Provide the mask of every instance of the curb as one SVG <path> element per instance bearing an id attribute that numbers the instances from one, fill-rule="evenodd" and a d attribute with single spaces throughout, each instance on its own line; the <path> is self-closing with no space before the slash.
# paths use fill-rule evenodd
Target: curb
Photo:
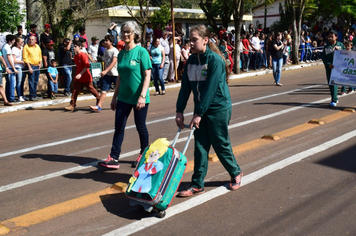
<path id="1" fill-rule="evenodd" d="M 61 104 L 68 103 L 69 103 L 71 99 L 69 98 L 64 98 L 62 99 L 51 100 L 47 100 L 31 103 L 27 102 L 23 104 L 15 105 L 8 107 L 0 108 L 0 114 L 3 113 L 13 112 L 21 110 L 31 110 L 31 109 L 44 107 Z M 236 75 L 231 75 L 230 78 L 231 80 L 262 75 L 268 74 L 272 74 L 272 70 L 261 70 L 261 71 L 244 73 Z M 309 67 L 314 66 L 321 65 L 324 63 L 322 62 L 313 62 L 313 63 L 294 65 L 282 68 L 282 71 L 301 69 L 305 67 Z M 77 101 L 81 101 L 94 99 L 92 95 L 88 95 L 78 96 Z M 167 85 L 165 89 L 180 87 L 180 83 L 176 83 L 178 84 Z M 107 92 L 107 97 L 112 97 L 114 93 L 113 92 L 109 92 L 108 94 Z M 150 87 L 148 91 L 155 91 L 154 87 Z"/>

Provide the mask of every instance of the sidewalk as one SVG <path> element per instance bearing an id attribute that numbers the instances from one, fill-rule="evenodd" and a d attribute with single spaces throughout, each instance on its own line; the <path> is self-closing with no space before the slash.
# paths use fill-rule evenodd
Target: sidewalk
<path id="1" fill-rule="evenodd" d="M 46 98 L 42 100 L 35 102 L 28 101 L 16 104 L 13 104 L 13 106 L 7 107 L 3 106 L 3 104 L 1 101 L 0 114 L 3 113 L 18 111 L 21 110 L 26 110 L 54 105 L 61 104 L 69 104 L 71 97 L 67 97 L 65 98 L 58 98 L 54 100 Z M 261 70 L 259 71 L 250 71 L 250 72 L 233 75 L 230 76 L 230 79 L 234 80 L 235 79 L 250 77 L 272 73 L 272 70 Z M 322 60 L 317 62 L 307 63 L 296 65 L 287 66 L 282 68 L 282 71 L 301 69 L 305 67 L 315 66 L 319 65 L 323 65 Z M 85 94 L 83 95 L 79 95 L 77 101 L 80 101 L 94 99 L 93 95 L 89 94 Z M 176 84 L 172 84 L 166 85 L 166 89 L 180 87 L 180 83 Z M 107 97 L 113 97 L 113 92 L 107 93 Z M 154 87 L 150 87 L 149 90 L 154 92 Z"/>

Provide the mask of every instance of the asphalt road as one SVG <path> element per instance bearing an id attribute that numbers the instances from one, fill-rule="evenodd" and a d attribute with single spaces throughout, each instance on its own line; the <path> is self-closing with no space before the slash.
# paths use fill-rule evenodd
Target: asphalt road
<path id="1" fill-rule="evenodd" d="M 230 127 L 231 142 L 238 162 L 243 171 L 242 187 L 233 193 L 225 189 L 230 177 L 219 162 L 210 162 L 206 183 L 206 193 L 188 198 L 175 198 L 163 219 L 130 207 L 129 201 L 122 192 L 109 188 L 116 183 L 127 183 L 132 173 L 131 163 L 136 159 L 139 145 L 132 114 L 128 120 L 119 171 L 106 171 L 96 166 L 97 161 L 105 159 L 110 152 L 114 123 L 114 113 L 109 108 L 110 97 L 105 101 L 102 113 L 91 113 L 89 107 L 95 100 L 79 101 L 76 112 L 64 112 L 63 108 L 66 104 L 0 114 L 0 235 L 105 235 L 227 235 L 356 235 L 356 157 L 356 114 L 345 108 L 355 108 L 355 94 L 340 96 L 338 107 L 329 108 L 330 97 L 323 65 L 282 72 L 283 87 L 273 86 L 272 74 L 231 80 L 229 85 L 233 106 Z M 147 120 L 151 143 L 161 136 L 173 140 L 177 130 L 174 120 L 176 100 L 179 88 L 168 89 L 165 96 L 152 96 Z M 193 141 L 186 154 L 189 164 L 180 187 L 188 186 L 192 173 Z M 190 121 L 193 108 L 191 100 L 187 107 L 186 122 Z M 184 141 L 177 143 L 177 149 L 182 150 Z M 181 133 L 182 139 L 188 135 L 186 130 Z"/>

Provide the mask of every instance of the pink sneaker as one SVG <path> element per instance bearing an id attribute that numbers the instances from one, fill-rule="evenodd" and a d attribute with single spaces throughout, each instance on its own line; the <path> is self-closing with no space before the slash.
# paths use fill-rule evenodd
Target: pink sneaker
<path id="1" fill-rule="evenodd" d="M 101 162 L 99 162 L 99 166 L 100 165 L 107 168 L 112 169 L 119 169 L 120 165 L 119 167 L 119 163 L 118 160 L 114 159 L 109 155 L 107 159 Z"/>
<path id="2" fill-rule="evenodd" d="M 189 187 L 188 188 L 184 190 L 179 192 L 177 196 L 182 197 L 189 197 L 195 194 L 201 194 L 205 192 L 205 189 L 203 188 L 195 188 L 191 186 Z"/>
<path id="3" fill-rule="evenodd" d="M 134 168 L 137 166 L 141 159 L 142 155 L 143 154 L 139 154 L 138 158 L 136 160 L 132 165 L 131 167 Z"/>
<path id="4" fill-rule="evenodd" d="M 234 178 L 232 178 L 230 183 L 229 188 L 232 191 L 234 191 L 238 189 L 241 185 L 241 179 L 243 175 L 241 172 L 239 175 Z"/>

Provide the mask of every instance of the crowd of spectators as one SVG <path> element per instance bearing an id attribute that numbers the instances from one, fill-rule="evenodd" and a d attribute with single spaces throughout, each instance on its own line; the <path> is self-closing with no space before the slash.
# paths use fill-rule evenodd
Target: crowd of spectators
<path id="1" fill-rule="evenodd" d="M 74 51 L 73 42 L 80 40 L 82 44 L 82 50 L 88 57 L 91 63 L 102 62 L 103 68 L 100 81 L 93 81 L 96 89 L 101 88 L 102 93 L 99 106 L 101 106 L 105 98 L 105 93 L 115 85 L 113 77 L 117 76 L 116 64 L 119 51 L 123 49 L 125 44 L 116 28 L 117 24 L 113 21 L 108 29 L 107 34 L 113 37 L 106 37 L 99 42 L 99 38 L 94 35 L 88 43 L 85 27 L 80 28 L 78 34 L 73 35 L 73 39 L 65 38 L 59 45 L 57 54 L 54 50 L 54 41 L 51 31 L 51 24 L 45 24 L 43 33 L 38 35 L 36 25 L 32 24 L 27 35 L 23 35 L 23 29 L 19 25 L 17 34 L 4 36 L 0 35 L 1 56 L 5 61 L 2 72 L 6 80 L 4 104 L 9 106 L 15 103 L 23 102 L 28 100 L 35 101 L 42 99 L 37 93 L 37 87 L 41 69 L 45 74 L 48 81 L 47 96 L 55 100 L 59 81 L 62 82 L 64 96 L 71 96 L 72 77 L 76 69 L 74 63 Z M 179 82 L 183 73 L 184 65 L 190 54 L 190 43 L 184 39 L 184 33 L 179 22 L 174 28 L 171 19 L 163 30 L 159 23 L 153 28 L 151 23 L 147 23 L 146 32 L 145 47 L 149 53 L 153 67 L 152 78 L 156 90 L 155 95 L 165 94 L 165 82 Z M 240 50 L 240 68 L 244 72 L 251 70 L 272 69 L 272 42 L 276 39 L 275 33 L 259 25 L 256 29 L 251 23 L 246 30 L 242 29 L 241 33 Z M 330 29 L 337 30 L 339 41 L 347 40 L 351 41 L 356 40 L 355 34 L 356 26 L 355 22 L 344 36 L 336 23 L 329 26 L 324 26 L 323 22 L 319 22 L 313 27 L 308 27 L 308 22 L 303 22 L 298 51 L 301 64 L 320 60 L 323 47 L 328 43 L 328 33 Z M 210 41 L 216 44 L 226 59 L 226 63 L 232 73 L 234 64 L 233 55 L 235 51 L 235 30 L 228 32 L 226 28 L 220 27 L 218 32 L 210 34 Z M 283 51 L 283 66 L 291 63 L 290 57 L 293 43 L 292 31 L 288 29 L 282 33 Z M 53 66 L 57 66 L 51 62 L 58 61 L 60 79 L 54 73 Z M 29 95 L 25 96 L 23 91 L 26 78 L 27 77 L 29 87 Z M 102 82 L 104 77 L 111 80 Z M 48 72 L 48 67 L 52 67 Z M 104 85 L 104 90 L 100 87 Z M 99 108 L 94 106 L 93 109 Z"/>
<path id="2" fill-rule="evenodd" d="M 75 74 L 76 67 L 74 63 L 74 43 L 79 40 L 82 44 L 81 51 L 88 56 L 90 63 L 102 63 L 102 69 L 100 81 L 93 81 L 94 87 L 101 90 L 100 100 L 96 106 L 91 106 L 92 109 L 98 110 L 104 101 L 107 91 L 114 88 L 115 82 L 114 77 L 117 77 L 117 59 L 119 51 L 123 49 L 125 44 L 116 28 L 117 23 L 112 22 L 108 29 L 107 34 L 99 43 L 99 37 L 93 36 L 90 44 L 87 37 L 85 28 L 81 27 L 78 33 L 73 36 L 73 39 L 65 38 L 62 42 L 58 42 L 58 54 L 54 48 L 55 43 L 51 31 L 51 24 L 45 24 L 43 33 L 39 35 L 37 32 L 37 26 L 33 24 L 30 25 L 30 29 L 27 35 L 23 35 L 23 30 L 21 26 L 18 27 L 17 34 L 4 36 L 0 35 L 0 47 L 4 61 L 4 69 L 0 72 L 4 74 L 6 85 L 4 96 L 4 104 L 10 106 L 15 103 L 41 100 L 42 96 L 37 96 L 37 87 L 41 71 L 46 74 L 48 88 L 47 95 L 49 98 L 56 99 L 58 91 L 58 83 L 61 81 L 64 96 L 71 97 L 72 78 Z M 162 30 L 159 24 L 153 30 L 151 22 L 147 24 L 146 33 L 146 48 L 150 54 L 154 67 L 152 75 L 152 79 L 157 89 L 156 94 L 165 94 L 164 82 L 177 82 L 180 78 L 183 71 L 184 62 L 189 58 L 189 44 L 182 46 L 184 33 L 179 25 L 175 28 L 174 35 L 172 21 L 169 21 L 168 25 Z M 27 78 L 29 87 L 29 95 L 25 96 L 23 92 L 26 78 Z M 180 71 L 176 78 L 174 65 Z M 176 54 L 174 59 L 173 48 L 175 48 Z M 158 81 L 161 86 L 161 92 L 158 88 Z M 173 47 L 173 37 L 176 44 Z M 58 66 L 58 70 L 53 68 Z M 4 42 L 1 41 L 4 37 Z"/>

